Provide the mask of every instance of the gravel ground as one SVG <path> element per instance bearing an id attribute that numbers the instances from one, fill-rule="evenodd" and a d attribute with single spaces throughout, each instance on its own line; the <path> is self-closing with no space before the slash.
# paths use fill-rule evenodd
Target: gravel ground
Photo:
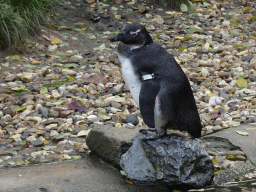
<path id="1" fill-rule="evenodd" d="M 208 1 L 200 4 L 187 12 L 177 12 L 150 5 L 145 2 L 121 1 L 101 2 L 97 4 L 92 1 L 66 0 L 67 8 L 58 10 L 60 19 L 53 21 L 51 28 L 42 28 L 41 35 L 28 44 L 28 48 L 24 54 L 8 55 L 1 53 L 0 66 L 0 168 L 12 167 L 34 163 L 61 161 L 73 159 L 80 159 L 89 150 L 85 143 L 85 137 L 96 121 L 118 127 L 134 128 L 136 126 L 145 126 L 140 116 L 138 109 L 122 79 L 119 60 L 117 58 L 117 44 L 109 42 L 110 38 L 119 31 L 128 23 L 133 22 L 143 23 L 149 31 L 155 42 L 159 43 L 173 55 L 188 77 L 195 97 L 203 126 L 202 135 L 206 135 L 245 123 L 256 123 L 256 3 L 252 1 Z M 242 164 L 247 158 L 241 154 L 226 157 L 215 162 L 229 162 L 222 169 L 227 169 L 235 159 L 237 165 Z M 238 132 L 242 136 L 247 132 Z"/>

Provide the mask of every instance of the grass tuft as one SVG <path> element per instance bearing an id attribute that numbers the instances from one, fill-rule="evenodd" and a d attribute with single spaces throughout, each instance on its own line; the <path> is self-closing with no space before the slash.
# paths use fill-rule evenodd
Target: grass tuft
<path id="1" fill-rule="evenodd" d="M 57 0 L 0 0 L 0 49 L 4 49 L 11 52 L 17 51 L 24 51 L 26 44 L 26 40 L 32 35 L 38 33 L 40 26 L 48 23 L 48 19 L 51 14 L 54 13 L 53 9 L 56 5 L 60 5 L 60 2 Z"/>
<path id="2" fill-rule="evenodd" d="M 184 5 L 190 6 L 190 3 L 188 2 L 193 2 L 193 0 L 192 1 L 190 0 L 147 0 L 148 3 L 151 3 L 156 4 L 164 8 L 164 9 L 168 9 L 170 8 L 176 10 L 180 10 L 180 5 L 182 4 L 186 4 Z"/>

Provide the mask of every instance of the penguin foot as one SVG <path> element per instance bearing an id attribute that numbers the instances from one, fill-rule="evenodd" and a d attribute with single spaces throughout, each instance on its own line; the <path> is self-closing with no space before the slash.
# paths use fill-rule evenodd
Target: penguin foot
<path id="1" fill-rule="evenodd" d="M 159 134 L 157 129 L 155 128 L 149 128 L 145 129 L 140 129 L 139 132 L 141 133 L 146 137 L 143 139 L 155 139 L 160 137 L 163 136 Z"/>

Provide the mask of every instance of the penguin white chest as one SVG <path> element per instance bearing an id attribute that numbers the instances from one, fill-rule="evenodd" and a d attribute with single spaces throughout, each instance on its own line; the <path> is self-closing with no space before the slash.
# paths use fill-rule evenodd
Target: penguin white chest
<path id="1" fill-rule="evenodd" d="M 123 56 L 119 54 L 118 53 L 118 57 L 121 63 L 122 67 L 122 75 L 126 84 L 128 87 L 134 100 L 139 107 L 139 98 L 141 86 L 141 82 L 139 78 L 139 75 L 135 73 L 135 71 L 130 60 L 126 57 Z"/>

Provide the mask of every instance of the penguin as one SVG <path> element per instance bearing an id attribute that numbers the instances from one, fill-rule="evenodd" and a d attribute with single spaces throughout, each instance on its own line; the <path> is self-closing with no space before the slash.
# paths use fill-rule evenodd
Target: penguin
<path id="1" fill-rule="evenodd" d="M 143 25 L 137 23 L 133 23 L 125 26 L 122 31 L 109 40 L 112 42 L 120 41 L 118 48 L 118 57 L 121 63 L 122 69 L 122 75 L 125 82 L 128 87 L 135 102 L 139 107 L 143 120 L 148 127 L 148 128 L 140 131 L 149 136 L 149 138 L 160 137 L 166 134 L 166 129 L 174 129 L 188 132 L 192 138 L 199 138 L 201 135 L 201 124 L 194 97 L 188 80 L 184 72 L 174 58 L 163 48 L 158 44 L 154 42 L 149 33 Z"/>

